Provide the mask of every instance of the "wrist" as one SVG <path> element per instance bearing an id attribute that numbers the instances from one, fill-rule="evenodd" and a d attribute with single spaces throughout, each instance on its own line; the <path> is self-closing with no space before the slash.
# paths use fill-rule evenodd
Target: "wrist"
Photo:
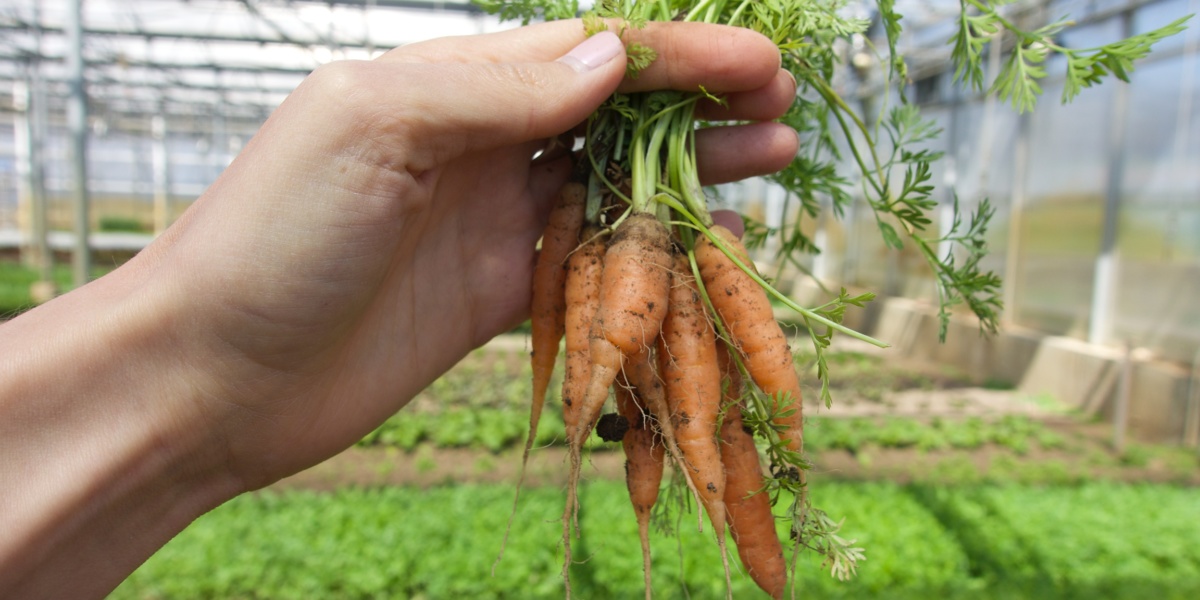
<path id="1" fill-rule="evenodd" d="M 201 385 L 189 357 L 178 308 L 184 305 L 166 288 L 152 285 L 133 268 L 115 273 L 0 326 L 0 457 L 0 531 L 0 592 L 37 596 L 102 596 L 194 518 L 239 492 L 241 484 L 225 469 L 224 448 L 207 421 Z"/>

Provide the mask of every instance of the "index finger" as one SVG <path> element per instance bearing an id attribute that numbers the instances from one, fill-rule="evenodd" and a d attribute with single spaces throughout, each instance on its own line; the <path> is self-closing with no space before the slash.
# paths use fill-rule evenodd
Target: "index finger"
<path id="1" fill-rule="evenodd" d="M 780 54 L 774 43 L 762 35 L 747 29 L 714 24 L 675 22 L 649 22 L 642 28 L 625 28 L 622 38 L 626 45 L 637 43 L 653 49 L 658 57 L 635 78 L 626 78 L 618 90 L 625 93 L 664 89 L 695 91 L 701 86 L 714 93 L 756 90 L 772 81 L 780 67 Z M 586 38 L 582 20 L 573 19 L 538 24 L 489 34 L 441 38 L 399 47 L 383 55 L 379 60 L 415 62 L 512 63 L 553 61 L 565 54 Z"/>

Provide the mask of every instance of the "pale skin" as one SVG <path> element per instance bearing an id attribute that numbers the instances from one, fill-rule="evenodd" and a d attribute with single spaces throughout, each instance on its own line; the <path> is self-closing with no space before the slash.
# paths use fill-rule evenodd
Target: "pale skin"
<path id="1" fill-rule="evenodd" d="M 348 447 L 391 415 L 464 355 L 526 318 L 537 239 L 555 191 L 569 175 L 568 158 L 532 158 L 550 139 L 576 127 L 613 91 L 705 88 L 728 96 L 729 108 L 707 107 L 705 117 L 754 123 L 703 130 L 697 145 L 705 183 L 718 183 L 776 171 L 788 163 L 798 148 L 794 131 L 771 121 L 789 107 L 796 87 L 769 41 L 749 31 L 699 24 L 654 24 L 631 35 L 660 52 L 660 59 L 635 80 L 624 80 L 624 53 L 615 38 L 585 39 L 579 21 L 550 23 L 486 36 L 441 39 L 399 48 L 373 61 L 335 63 L 318 69 L 278 109 L 235 161 L 174 226 L 130 262 L 96 281 L 0 325 L 0 597 L 102 597 L 194 518 L 234 497 L 316 464 Z"/>

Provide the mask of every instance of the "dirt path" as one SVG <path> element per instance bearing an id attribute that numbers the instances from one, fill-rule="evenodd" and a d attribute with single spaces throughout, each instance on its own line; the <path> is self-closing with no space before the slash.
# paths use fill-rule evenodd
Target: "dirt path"
<path id="1" fill-rule="evenodd" d="M 426 445 L 411 454 L 393 449 L 367 448 L 352 448 L 316 466 L 276 483 L 272 487 L 280 489 L 302 488 L 327 490 L 347 485 L 369 486 L 380 485 L 413 485 L 423 487 L 451 483 L 517 483 L 521 458 L 519 450 L 496 454 L 481 450 L 459 449 L 437 449 Z M 568 471 L 567 454 L 564 448 L 540 448 L 531 453 L 525 484 L 533 486 L 565 485 Z M 603 451 L 591 453 L 583 471 L 583 478 L 619 479 L 624 477 L 624 456 L 619 452 Z"/>

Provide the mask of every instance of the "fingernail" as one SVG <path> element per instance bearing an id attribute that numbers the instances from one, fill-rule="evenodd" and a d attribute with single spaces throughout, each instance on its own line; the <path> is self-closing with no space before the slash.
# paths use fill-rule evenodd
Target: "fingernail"
<path id="1" fill-rule="evenodd" d="M 790 71 L 786 69 L 780 69 L 787 74 L 790 79 L 792 83 L 792 90 L 798 90 L 798 83 L 796 78 L 794 74 Z"/>
<path id="2" fill-rule="evenodd" d="M 619 37 L 611 32 L 603 31 L 588 38 L 565 55 L 557 60 L 578 72 L 585 72 L 590 71 L 610 61 L 620 53 L 623 47 Z"/>

